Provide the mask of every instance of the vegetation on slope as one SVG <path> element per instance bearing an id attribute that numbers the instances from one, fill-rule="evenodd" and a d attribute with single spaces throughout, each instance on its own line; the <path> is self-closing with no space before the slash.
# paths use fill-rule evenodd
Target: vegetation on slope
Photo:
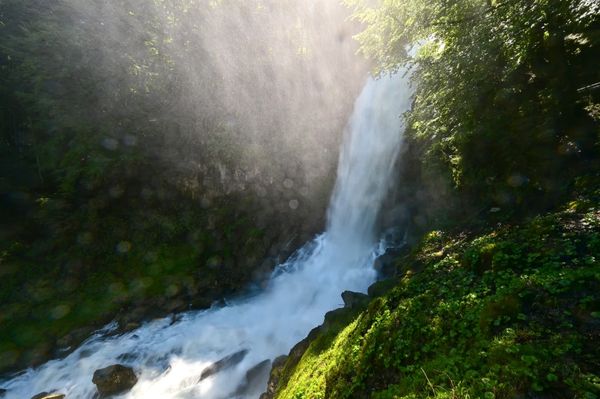
<path id="1" fill-rule="evenodd" d="M 416 240 L 411 253 L 397 260 L 398 278 L 375 285 L 370 291 L 376 297 L 357 317 L 355 309 L 336 311 L 336 320 L 328 320 L 303 343 L 304 351 L 292 351 L 285 366 L 273 370 L 269 394 L 281 399 L 320 398 L 595 398 L 600 395 L 599 333 L 600 329 L 600 271 L 598 264 L 600 223 L 598 181 L 600 150 L 600 91 L 592 87 L 600 78 L 596 60 L 600 43 L 600 6 L 587 0 L 457 0 L 378 1 L 347 0 L 366 29 L 358 37 L 363 52 L 374 60 L 377 73 L 393 72 L 409 60 L 409 45 L 419 43 L 414 62 L 416 89 L 412 112 L 408 112 L 407 151 L 402 162 L 401 188 L 396 203 L 408 207 Z M 352 322 L 337 321 L 343 311 Z"/>
<path id="2" fill-rule="evenodd" d="M 366 309 L 349 323 L 329 325 L 311 342 L 300 361 L 296 358 L 277 372 L 280 376 L 276 399 L 321 398 L 497 398 L 560 397 L 594 398 L 600 396 L 600 351 L 598 346 L 600 327 L 600 272 L 597 258 L 600 251 L 600 211 L 597 206 L 600 192 L 596 191 L 594 195 L 576 200 L 560 211 L 537 217 L 519 225 L 504 224 L 479 233 L 431 231 L 411 253 L 395 260 L 399 276 L 394 283 L 378 283 L 370 291 L 375 292 L 385 285 L 393 289 L 371 301 Z"/>

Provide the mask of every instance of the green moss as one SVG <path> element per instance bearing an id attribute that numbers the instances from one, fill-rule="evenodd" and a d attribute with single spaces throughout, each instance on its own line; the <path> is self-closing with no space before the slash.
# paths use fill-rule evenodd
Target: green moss
<path id="1" fill-rule="evenodd" d="M 414 264 L 421 264 L 416 273 L 408 273 L 392 290 L 373 300 L 368 308 L 332 336 L 332 331 L 316 337 L 295 367 L 282 370 L 289 376 L 281 380 L 276 399 L 319 398 L 455 398 L 459 397 L 504 398 L 545 396 L 592 398 L 600 395 L 599 352 L 597 343 L 600 272 L 597 262 L 600 232 L 600 211 L 587 205 L 573 208 L 572 203 L 563 211 L 535 218 L 521 226 L 505 226 L 474 236 L 437 232 L 428 234 L 410 257 L 402 261 L 405 270 L 415 270 Z"/>
<path id="2" fill-rule="evenodd" d="M 51 253 L 48 249 L 16 243 L 4 243 L 0 250 L 0 372 L 39 363 L 55 355 L 57 348 L 74 345 L 88 336 L 90 332 L 121 316 L 128 320 L 163 316 L 174 310 L 181 311 L 190 306 L 203 307 L 241 287 L 251 278 L 252 270 L 228 260 L 228 253 L 251 255 L 261 250 L 260 243 L 251 241 L 262 235 L 262 230 L 256 228 L 248 218 L 236 218 L 224 210 L 220 222 L 239 234 L 217 240 L 214 231 L 204 230 L 196 231 L 195 224 L 207 216 L 203 210 L 181 221 L 169 213 L 145 209 L 146 219 L 131 218 L 140 223 L 134 227 L 123 227 L 126 216 L 121 219 L 91 215 L 85 210 L 71 217 L 73 234 L 68 232 L 41 242 L 57 249 Z M 86 239 L 76 240 L 80 231 L 91 231 Z M 84 331 L 73 339 L 73 331 Z"/>

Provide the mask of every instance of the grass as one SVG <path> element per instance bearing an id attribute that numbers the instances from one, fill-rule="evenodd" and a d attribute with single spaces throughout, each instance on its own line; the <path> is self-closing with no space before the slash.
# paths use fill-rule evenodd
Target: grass
<path id="1" fill-rule="evenodd" d="M 415 250 L 397 261 L 397 268 L 403 277 L 386 293 L 372 300 L 369 307 L 345 325 L 316 336 L 299 362 L 288 362 L 281 373 L 276 399 L 359 398 L 389 399 L 410 398 L 595 398 L 600 396 L 600 349 L 600 268 L 597 263 L 600 252 L 600 211 L 592 201 L 583 199 L 569 203 L 563 210 L 536 218 L 517 226 L 500 226 L 478 234 L 434 232 L 427 234 Z"/>

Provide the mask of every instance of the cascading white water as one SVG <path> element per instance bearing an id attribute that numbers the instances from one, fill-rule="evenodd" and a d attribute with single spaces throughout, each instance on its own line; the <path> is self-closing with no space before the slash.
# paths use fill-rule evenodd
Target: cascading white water
<path id="1" fill-rule="evenodd" d="M 376 279 L 372 265 L 381 248 L 376 239 L 375 223 L 389 183 L 393 178 L 393 166 L 401 147 L 403 127 L 402 113 L 409 109 L 411 93 L 408 76 L 398 73 L 394 76 L 369 80 L 356 103 L 354 112 L 349 124 L 338 172 L 338 179 L 329 210 L 327 231 L 305 246 L 275 272 L 266 290 L 256 296 L 235 301 L 224 307 L 184 314 L 175 322 L 165 319 L 148 323 L 136 330 L 120 336 L 106 336 L 106 331 L 97 333 L 66 358 L 52 361 L 0 384 L 7 391 L 6 398 L 26 399 L 40 392 L 56 390 L 70 398 L 92 398 L 97 390 L 91 380 L 96 369 L 117 363 L 133 366 L 139 377 L 139 382 L 123 398 L 163 399 L 170 398 L 256 398 L 266 387 L 267 367 L 248 386 L 246 373 L 260 362 L 285 354 L 314 327 L 323 321 L 324 313 L 341 305 L 340 293 L 345 290 L 363 291 Z M 237 352 L 229 366 L 200 381 L 203 370 L 215 362 Z"/>

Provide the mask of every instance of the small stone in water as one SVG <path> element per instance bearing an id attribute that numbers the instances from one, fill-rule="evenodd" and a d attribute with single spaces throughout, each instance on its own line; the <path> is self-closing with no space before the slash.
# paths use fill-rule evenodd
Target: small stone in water
<path id="1" fill-rule="evenodd" d="M 42 392 L 42 393 L 35 395 L 30 399 L 64 399 L 66 395 L 62 394 L 54 393 Z"/>
<path id="2" fill-rule="evenodd" d="M 118 365 L 112 365 L 102 369 L 96 370 L 94 373 L 92 381 L 96 386 L 101 396 L 109 396 L 123 393 L 131 389 L 137 382 L 137 377 L 132 369 L 129 367 L 117 364 Z"/>

